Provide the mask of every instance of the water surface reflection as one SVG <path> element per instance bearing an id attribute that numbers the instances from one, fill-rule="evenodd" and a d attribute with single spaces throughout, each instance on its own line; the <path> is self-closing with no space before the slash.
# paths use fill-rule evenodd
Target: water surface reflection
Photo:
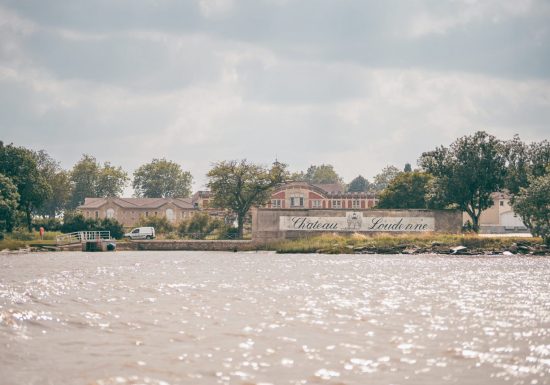
<path id="1" fill-rule="evenodd" d="M 248 384 L 543 384 L 550 383 L 550 259 L 542 257 L 357 256 L 339 255 L 280 255 L 265 253 L 163 252 L 121 252 L 113 253 L 58 253 L 0 256 L 0 384 Z"/>

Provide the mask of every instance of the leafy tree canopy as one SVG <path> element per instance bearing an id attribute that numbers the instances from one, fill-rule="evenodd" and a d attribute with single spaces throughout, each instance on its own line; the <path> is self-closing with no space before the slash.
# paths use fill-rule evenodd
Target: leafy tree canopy
<path id="1" fill-rule="evenodd" d="M 473 230 L 477 232 L 479 228 L 479 217 L 482 211 L 493 205 L 491 193 L 499 190 L 504 186 L 505 170 L 505 161 L 501 144 L 495 137 L 484 132 L 480 131 L 471 136 L 465 136 L 458 139 L 448 148 L 442 146 L 433 151 L 423 153 L 419 161 L 420 166 L 436 178 L 432 184 L 430 194 L 433 201 L 445 205 L 452 205 L 468 213 L 472 221 Z"/>
<path id="2" fill-rule="evenodd" d="M 384 167 L 380 173 L 374 177 L 374 182 L 372 188 L 375 192 L 380 192 L 386 188 L 389 184 L 401 171 L 396 167 L 391 165 L 387 165 L 389 166 Z"/>
<path id="3" fill-rule="evenodd" d="M 530 185 L 525 188 L 521 188 L 520 192 L 515 198 L 512 204 L 514 210 L 522 219 L 525 224 L 530 230 L 533 235 L 542 237 L 546 244 L 550 246 L 550 168 L 547 166 L 547 174 L 531 180 Z"/>
<path id="4" fill-rule="evenodd" d="M 156 198 L 176 197 L 180 198 L 189 196 L 191 192 L 192 177 L 190 173 L 182 170 L 179 164 L 164 159 L 153 159 L 150 163 L 140 166 L 134 173 L 133 187 L 135 192 L 135 195 L 139 197 Z"/>
<path id="5" fill-rule="evenodd" d="M 11 179 L 0 173 L 0 232 L 5 231 L 11 232 L 13 229 L 15 216 L 19 202 L 19 194 L 15 185 Z"/>
<path id="6" fill-rule="evenodd" d="M 11 179 L 11 180 L 16 187 L 19 195 L 19 205 L 18 209 L 25 213 L 27 228 L 31 231 L 32 219 L 32 212 L 50 197 L 51 189 L 45 177 L 41 174 L 39 170 L 35 153 L 22 147 L 16 147 L 10 144 L 5 146 L 0 141 L 0 173 Z"/>
<path id="7" fill-rule="evenodd" d="M 70 182 L 70 178 L 69 173 L 61 168 L 59 162 L 55 161 L 46 151 L 42 150 L 35 153 L 38 167 L 40 173 L 46 180 L 52 192 L 48 199 L 45 200 L 40 207 L 35 210 L 37 214 L 53 218 L 67 208 L 67 206 L 71 196 L 72 186 Z"/>
<path id="8" fill-rule="evenodd" d="M 426 195 L 429 183 L 432 178 L 430 174 L 423 172 L 416 171 L 412 172 L 404 172 L 397 175 L 382 192 L 379 196 L 379 201 L 377 206 L 381 208 L 404 209 L 423 209 L 428 208 L 428 204 L 426 200 Z"/>
<path id="9" fill-rule="evenodd" d="M 360 175 L 359 175 L 351 181 L 348 186 L 347 191 L 350 192 L 366 192 L 368 191 L 370 187 L 370 183 L 367 179 Z"/>
<path id="10" fill-rule="evenodd" d="M 292 180 L 309 182 L 315 184 L 325 184 L 338 183 L 342 184 L 343 182 L 342 178 L 337 174 L 332 165 L 328 164 L 322 164 L 320 165 L 311 165 L 304 174 L 304 172 L 294 173 L 291 177 Z"/>
<path id="11" fill-rule="evenodd" d="M 114 167 L 107 161 L 102 167 L 97 161 L 95 157 L 85 154 L 74 166 L 70 174 L 70 180 L 73 186 L 72 193 L 69 205 L 71 208 L 75 208 L 83 203 L 86 197 L 109 197 L 118 196 L 122 193 L 125 186 L 128 181 L 127 173 L 120 167 Z"/>
<path id="12" fill-rule="evenodd" d="M 239 236 L 242 238 L 244 220 L 246 215 L 252 206 L 257 206 L 265 204 L 270 197 L 270 192 L 272 188 L 284 182 L 288 176 L 285 164 L 275 162 L 270 169 L 243 160 L 239 161 L 238 160 L 217 162 L 207 175 L 209 179 L 207 185 L 212 194 L 212 206 L 229 209 L 237 215 L 237 219 Z"/>

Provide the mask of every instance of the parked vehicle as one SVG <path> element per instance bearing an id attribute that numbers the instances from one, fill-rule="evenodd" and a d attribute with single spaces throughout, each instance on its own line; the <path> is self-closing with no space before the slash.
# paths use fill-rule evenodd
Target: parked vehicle
<path id="1" fill-rule="evenodd" d="M 154 239 L 155 237 L 155 229 L 152 227 L 141 227 L 137 228 L 134 228 L 131 232 L 124 234 L 124 238 L 125 237 L 132 240 L 139 239 Z"/>

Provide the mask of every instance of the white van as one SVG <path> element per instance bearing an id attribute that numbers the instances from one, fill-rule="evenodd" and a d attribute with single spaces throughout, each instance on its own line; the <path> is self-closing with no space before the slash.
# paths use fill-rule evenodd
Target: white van
<path id="1" fill-rule="evenodd" d="M 140 227 L 132 230 L 131 232 L 124 234 L 124 237 L 126 237 L 132 240 L 137 239 L 151 239 L 155 238 L 155 231 L 153 227 Z"/>

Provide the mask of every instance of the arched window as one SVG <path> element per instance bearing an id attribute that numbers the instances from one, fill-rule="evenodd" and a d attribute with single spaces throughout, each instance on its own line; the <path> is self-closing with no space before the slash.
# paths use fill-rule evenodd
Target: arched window
<path id="1" fill-rule="evenodd" d="M 170 209 L 166 209 L 166 219 L 171 222 L 173 222 L 175 218 L 174 217 L 174 212 L 173 210 L 169 208 Z"/>
<path id="2" fill-rule="evenodd" d="M 110 208 L 106 210 L 106 217 L 109 218 L 114 218 L 115 211 L 113 210 L 115 209 Z"/>

